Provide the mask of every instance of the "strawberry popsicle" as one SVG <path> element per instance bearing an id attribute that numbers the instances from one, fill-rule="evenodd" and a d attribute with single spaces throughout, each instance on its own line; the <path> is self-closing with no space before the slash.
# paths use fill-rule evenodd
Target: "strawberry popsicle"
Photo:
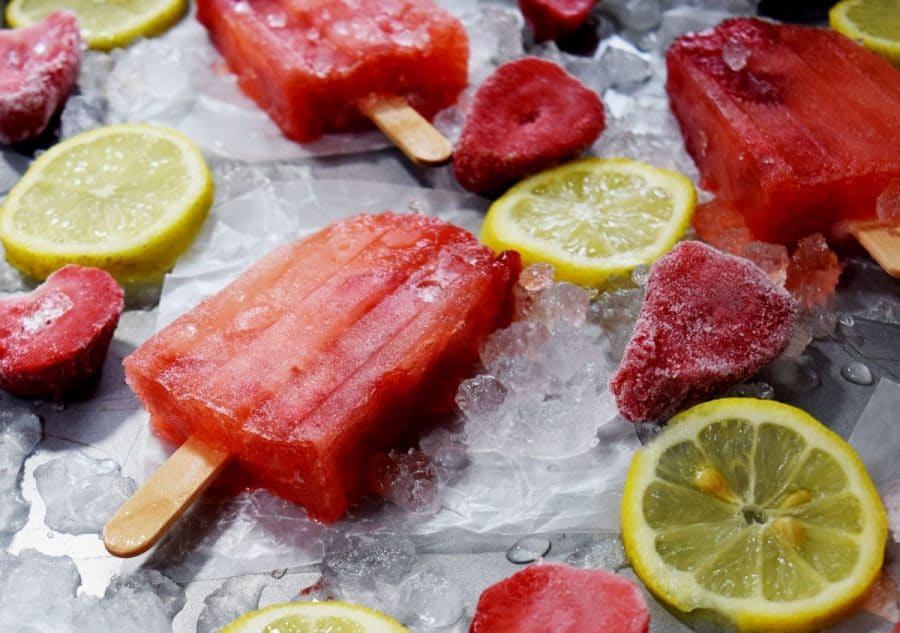
<path id="1" fill-rule="evenodd" d="M 470 368 L 485 337 L 508 318 L 510 291 L 520 264 L 514 252 L 495 257 L 468 232 L 429 216 L 388 214 L 358 216 L 334 224 L 301 241 L 275 250 L 220 292 L 158 333 L 125 360 L 126 378 L 154 419 L 157 430 L 174 441 L 190 438 L 229 455 L 255 482 L 305 507 L 312 518 L 328 522 L 338 520 L 363 493 L 372 457 L 393 447 L 430 414 L 450 408 L 457 383 Z"/>
<path id="2" fill-rule="evenodd" d="M 679 122 L 688 150 L 701 170 L 703 185 L 743 213 L 754 239 L 789 244 L 810 233 L 827 234 L 838 221 L 876 218 L 876 199 L 891 183 L 900 181 L 900 125 L 900 73 L 890 63 L 838 33 L 823 29 L 780 24 L 742 18 L 725 21 L 713 30 L 678 38 L 667 52 L 668 90 L 672 109 Z"/>
<path id="3" fill-rule="evenodd" d="M 357 129 L 368 125 L 361 109 L 367 99 L 400 97 L 429 120 L 438 111 L 454 103 L 467 82 L 468 43 L 464 28 L 455 18 L 429 0 L 197 0 L 197 16 L 210 32 L 211 38 L 237 76 L 241 88 L 265 110 L 289 138 L 302 142 L 313 141 L 325 133 Z"/>

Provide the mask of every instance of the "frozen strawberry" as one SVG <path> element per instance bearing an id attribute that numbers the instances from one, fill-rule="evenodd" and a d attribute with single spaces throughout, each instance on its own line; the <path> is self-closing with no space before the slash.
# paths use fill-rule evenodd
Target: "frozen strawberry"
<path id="1" fill-rule="evenodd" d="M 12 143 L 34 137 L 43 132 L 54 113 L 62 106 L 75 84 L 82 54 L 82 43 L 76 18 L 66 10 L 52 14 L 33 26 L 17 29 L 0 31 L 0 100 L 0 143 Z"/>
<path id="2" fill-rule="evenodd" d="M 555 63 L 535 58 L 524 58 L 503 64 L 477 91 L 454 156 L 454 172 L 459 183 L 468 190 L 487 195 L 498 193 L 521 178 L 554 166 L 577 156 L 592 145 L 605 126 L 604 108 L 599 97 Z"/>
<path id="3" fill-rule="evenodd" d="M 646 298 L 621 364 L 610 384 L 622 416 L 633 421 L 666 419 L 678 411 L 747 378 L 776 358 L 789 342 L 795 317 L 795 305 L 789 293 L 771 282 L 764 271 L 750 261 L 723 253 L 699 242 L 683 242 L 654 264 L 648 280 Z"/>
<path id="4" fill-rule="evenodd" d="M 646 603 L 639 588 L 629 580 L 610 572 L 592 569 L 580 569 L 561 564 L 533 564 L 512 576 L 489 587 L 481 594 L 469 633 L 644 633 L 648 632 L 650 617 Z"/>
<path id="5" fill-rule="evenodd" d="M 31 293 L 0 299 L 0 388 L 22 397 L 49 397 L 57 400 L 76 395 L 98 376 L 123 307 L 123 291 L 111 276 L 103 270 L 69 265 L 50 275 L 44 283 Z"/>
<path id="6" fill-rule="evenodd" d="M 595 4 L 595 0 L 519 0 L 518 4 L 525 19 L 534 34 L 536 40 L 541 41 L 552 39 L 557 39 L 574 32 L 579 26 L 585 22 Z"/>

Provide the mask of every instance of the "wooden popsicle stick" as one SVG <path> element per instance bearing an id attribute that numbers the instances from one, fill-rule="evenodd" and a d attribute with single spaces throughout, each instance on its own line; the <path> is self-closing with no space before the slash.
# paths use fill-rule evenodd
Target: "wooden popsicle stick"
<path id="1" fill-rule="evenodd" d="M 854 236 L 878 264 L 892 277 L 900 278 L 900 226 L 876 221 L 869 222 L 852 222 L 849 226 L 850 233 Z"/>
<path id="2" fill-rule="evenodd" d="M 206 488 L 225 465 L 230 455 L 211 448 L 194 438 L 189 438 L 117 512 L 105 525 L 102 536 L 106 549 L 112 554 L 119 557 L 133 557 L 143 553 L 153 546 Z"/>
<path id="3" fill-rule="evenodd" d="M 358 106 L 361 112 L 366 116 L 412 161 L 423 166 L 437 166 L 445 164 L 450 160 L 453 152 L 452 144 L 402 97 L 374 97 L 363 100 Z"/>

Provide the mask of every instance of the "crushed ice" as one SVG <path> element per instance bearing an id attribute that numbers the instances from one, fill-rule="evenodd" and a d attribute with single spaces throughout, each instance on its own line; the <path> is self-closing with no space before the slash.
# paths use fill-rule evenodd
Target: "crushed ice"
<path id="1" fill-rule="evenodd" d="M 172 619 L 185 603 L 184 592 L 178 585 L 158 572 L 149 570 L 113 578 L 102 598 L 77 593 L 82 579 L 73 560 L 67 556 L 48 556 L 34 550 L 25 550 L 16 555 L 0 551 L 0 631 L 56 631 L 62 633 L 89 631 L 93 633 L 169 633 L 172 629 Z"/>
<path id="2" fill-rule="evenodd" d="M 267 583 L 267 579 L 263 577 L 235 577 L 227 580 L 204 600 L 205 605 L 198 618 L 196 629 L 197 633 L 213 633 L 220 630 L 226 625 L 242 615 L 258 608 L 261 594 Z"/>
<path id="3" fill-rule="evenodd" d="M 341 538 L 328 548 L 322 566 L 322 578 L 312 591 L 304 592 L 300 599 L 338 599 L 356 603 L 384 612 L 416 630 L 437 630 L 454 625 L 464 617 L 465 607 L 462 591 L 438 568 L 422 560 L 413 542 L 402 537 L 382 536 L 356 536 L 345 540 Z"/>
<path id="4" fill-rule="evenodd" d="M 111 459 L 95 459 L 81 452 L 74 452 L 52 460 L 37 467 L 34 472 L 37 488 L 46 506 L 45 524 L 55 531 L 73 534 L 99 533 L 105 524 L 128 498 L 136 491 L 137 485 L 133 479 L 121 476 L 121 467 Z"/>
<path id="5" fill-rule="evenodd" d="M 42 426 L 38 417 L 29 411 L 22 409 L 0 410 L 0 538 L 13 534 L 22 528 L 27 521 L 30 508 L 30 504 L 23 498 L 21 491 L 21 482 L 24 462 L 42 438 Z"/>

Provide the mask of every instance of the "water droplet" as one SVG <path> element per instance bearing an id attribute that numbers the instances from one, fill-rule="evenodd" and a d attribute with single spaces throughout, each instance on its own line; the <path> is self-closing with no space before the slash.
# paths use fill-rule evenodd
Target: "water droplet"
<path id="1" fill-rule="evenodd" d="M 843 378 L 852 383 L 860 385 L 871 385 L 874 380 L 871 372 L 867 365 L 860 362 L 852 362 L 841 368 L 841 374 Z"/>
<path id="2" fill-rule="evenodd" d="M 506 552 L 506 559 L 515 564 L 525 564 L 533 562 L 547 554 L 550 550 L 551 546 L 551 542 L 547 539 L 542 537 L 524 537 L 518 541 Z"/>
<path id="3" fill-rule="evenodd" d="M 276 579 L 280 579 L 284 577 L 287 571 L 287 569 L 281 568 L 283 569 L 279 569 L 273 570 L 270 574 L 271 576 Z"/>
<path id="4" fill-rule="evenodd" d="M 48 539 L 53 539 L 54 537 L 54 532 L 50 531 L 46 535 Z"/>

